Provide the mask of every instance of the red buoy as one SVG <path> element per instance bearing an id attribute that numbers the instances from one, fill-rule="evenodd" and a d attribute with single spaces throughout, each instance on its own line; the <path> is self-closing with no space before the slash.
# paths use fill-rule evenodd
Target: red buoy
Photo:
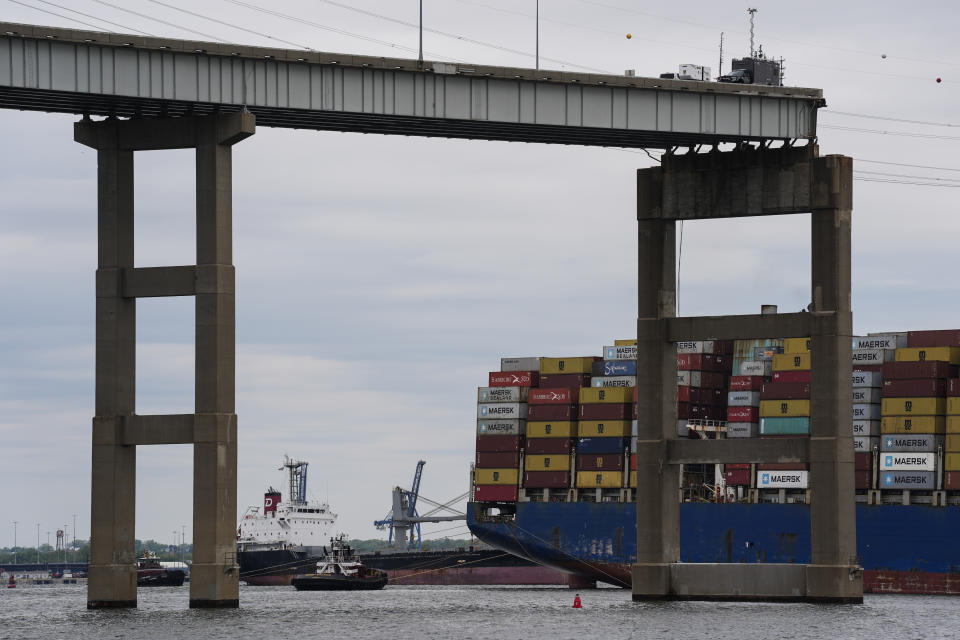
<path id="1" fill-rule="evenodd" d="M 582 608 L 581 600 L 579 595 L 577 594 L 574 599 L 573 608 Z"/>

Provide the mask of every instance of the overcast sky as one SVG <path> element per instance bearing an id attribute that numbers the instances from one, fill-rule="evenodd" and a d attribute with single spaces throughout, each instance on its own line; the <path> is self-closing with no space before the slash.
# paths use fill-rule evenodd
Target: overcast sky
<path id="1" fill-rule="evenodd" d="M 426 459 L 422 495 L 444 502 L 466 491 L 475 433 L 475 391 L 503 356 L 599 355 L 602 345 L 634 334 L 636 308 L 635 169 L 652 164 L 644 154 L 623 150 L 262 129 L 234 149 L 234 253 L 237 270 L 237 409 L 239 416 L 239 506 L 259 504 L 267 487 L 284 483 L 278 468 L 284 453 L 310 462 L 310 494 L 329 500 L 342 529 L 355 538 L 382 535 L 371 524 L 387 512 L 393 485 L 409 486 L 417 459 Z M 96 266 L 96 153 L 71 141 L 74 116 L 1 111 L 0 124 L 0 484 L 8 494 L 0 546 L 12 545 L 15 519 L 21 546 L 77 518 L 78 537 L 89 537 L 90 435 L 94 385 L 94 273 Z M 960 81 L 959 10 L 952 2 L 750 2 L 758 9 L 757 40 L 769 55 L 785 59 L 787 85 L 823 88 L 828 106 L 820 115 L 821 152 L 938 169 L 855 162 L 861 177 L 899 181 L 960 179 L 956 127 Z M 857 181 L 855 188 L 853 263 L 855 327 L 857 332 L 960 327 L 956 248 L 960 231 L 955 188 Z M 415 58 L 417 30 L 370 14 L 416 22 L 415 0 L 343 0 L 363 14 L 323 0 L 275 0 L 269 7 L 354 36 L 259 13 L 229 0 L 124 0 L 135 15 L 93 0 L 58 0 L 78 14 L 39 0 L 0 1 L 0 20 L 79 28 L 85 25 L 22 5 L 27 4 L 118 32 L 125 28 L 167 37 L 199 38 L 184 27 L 227 41 L 274 46 L 277 38 L 326 51 Z M 543 0 L 540 4 L 541 67 L 658 74 L 692 62 L 717 67 L 720 32 L 725 32 L 725 61 L 748 53 L 747 4 L 728 2 L 643 3 L 626 0 Z M 685 226 L 680 291 L 680 314 L 752 313 L 766 302 L 794 312 L 809 302 L 809 239 L 807 216 L 779 219 L 689 223 Z M 428 32 L 423 36 L 427 59 L 533 67 L 534 0 L 424 0 L 425 26 L 501 48 Z M 174 151 L 136 155 L 136 266 L 194 263 L 194 184 L 192 152 Z M 137 413 L 193 412 L 193 299 L 138 301 Z M 173 530 L 191 532 L 192 457 L 189 445 L 138 448 L 137 536 L 173 542 Z M 255 34 L 174 10 L 176 5 L 259 33 Z M 857 117 L 837 112 L 937 123 L 927 124 Z"/>

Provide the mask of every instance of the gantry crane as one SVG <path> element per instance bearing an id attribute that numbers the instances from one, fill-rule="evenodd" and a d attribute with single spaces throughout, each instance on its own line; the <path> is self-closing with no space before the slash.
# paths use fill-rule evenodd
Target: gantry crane
<path id="1" fill-rule="evenodd" d="M 389 527 L 389 542 L 391 546 L 399 546 L 405 543 L 408 548 L 422 548 L 421 523 L 454 521 L 466 519 L 466 515 L 450 506 L 468 497 L 466 493 L 442 504 L 419 495 L 419 490 L 425 461 L 420 460 L 417 464 L 411 489 L 406 490 L 398 486 L 393 489 L 391 511 L 381 520 L 375 521 L 374 525 L 381 530 Z M 435 507 L 421 516 L 417 510 L 418 499 Z M 433 515 L 441 511 L 449 511 L 456 515 Z"/>

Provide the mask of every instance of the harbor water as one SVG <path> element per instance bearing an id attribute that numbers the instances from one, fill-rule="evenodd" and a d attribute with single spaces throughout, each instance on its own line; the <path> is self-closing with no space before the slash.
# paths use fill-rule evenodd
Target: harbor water
<path id="1" fill-rule="evenodd" d="M 583 609 L 572 609 L 575 592 L 565 587 L 390 587 L 378 592 L 299 592 L 284 587 L 241 587 L 241 609 L 221 611 L 187 609 L 188 587 L 159 587 L 139 590 L 139 606 L 136 610 L 88 611 L 85 607 L 86 587 L 79 585 L 29 585 L 0 591 L 0 638 L 69 638 L 73 640 L 115 638 L 228 638 L 232 640 L 275 638 L 494 638 L 498 640 L 542 638 L 552 640 L 672 638 L 748 639 L 895 638 L 916 640 L 956 638 L 960 626 L 960 608 L 954 597 L 918 596 L 867 596 L 862 605 L 834 605 L 702 602 L 633 603 L 627 590 L 607 588 L 580 591 Z"/>

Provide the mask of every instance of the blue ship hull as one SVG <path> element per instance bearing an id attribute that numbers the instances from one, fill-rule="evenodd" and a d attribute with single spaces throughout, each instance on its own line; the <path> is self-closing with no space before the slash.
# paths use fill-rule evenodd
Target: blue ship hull
<path id="1" fill-rule="evenodd" d="M 519 556 L 587 578 L 626 587 L 630 586 L 630 565 L 636 560 L 636 507 L 634 503 L 606 502 L 599 503 L 517 502 L 516 518 L 478 519 L 473 504 L 469 505 L 467 522 L 473 534 L 486 543 Z M 960 594 L 960 546 L 955 541 L 960 528 L 960 507 L 932 507 L 920 505 L 857 505 L 857 551 L 864 573 L 864 591 L 872 593 Z M 763 562 L 808 563 L 810 559 L 810 507 L 796 504 L 738 504 L 684 503 L 680 505 L 680 532 L 681 560 L 687 562 Z"/>

